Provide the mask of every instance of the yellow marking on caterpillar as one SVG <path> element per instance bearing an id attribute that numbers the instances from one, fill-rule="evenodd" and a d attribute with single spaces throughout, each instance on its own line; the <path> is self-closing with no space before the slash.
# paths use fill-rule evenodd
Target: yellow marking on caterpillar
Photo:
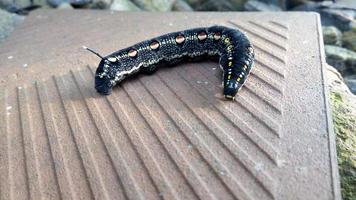
<path id="1" fill-rule="evenodd" d="M 228 79 L 232 78 L 231 77 L 231 75 L 228 75 Z"/>
<path id="2" fill-rule="evenodd" d="M 227 44 L 230 44 L 230 40 L 231 39 L 227 38 L 223 41 Z"/>
<path id="3" fill-rule="evenodd" d="M 229 68 L 230 67 L 232 66 L 232 62 L 230 61 L 228 64 Z"/>
<path id="4" fill-rule="evenodd" d="M 232 45 L 229 45 L 227 48 L 228 51 L 231 51 L 233 47 Z"/>
<path id="5" fill-rule="evenodd" d="M 238 83 L 241 79 L 239 76 L 237 79 L 237 81 Z"/>

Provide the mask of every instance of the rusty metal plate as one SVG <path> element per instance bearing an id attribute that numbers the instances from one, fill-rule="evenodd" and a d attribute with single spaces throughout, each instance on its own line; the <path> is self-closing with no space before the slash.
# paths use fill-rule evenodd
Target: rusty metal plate
<path id="1" fill-rule="evenodd" d="M 221 199 L 340 199 L 340 194 L 335 149 L 335 142 L 328 109 L 323 72 L 325 62 L 318 14 L 309 13 L 127 13 L 92 11 L 42 11 L 33 12 L 0 48 L 0 199 Z M 99 60 L 94 56 L 80 49 L 82 45 L 92 47 L 105 54 L 164 33 L 200 26 L 207 26 L 217 24 L 239 28 L 247 34 L 256 48 L 256 64 L 245 86 L 239 93 L 235 102 L 221 101 L 221 74 L 216 62 L 189 63 L 162 69 L 150 76 L 140 75 L 124 82 L 109 96 L 99 96 L 93 88 L 93 71 Z"/>

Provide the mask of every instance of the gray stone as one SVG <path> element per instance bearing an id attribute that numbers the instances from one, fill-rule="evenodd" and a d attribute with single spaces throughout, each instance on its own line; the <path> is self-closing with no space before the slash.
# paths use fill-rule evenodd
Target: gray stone
<path id="1" fill-rule="evenodd" d="M 120 11 L 138 11 L 141 9 L 139 8 L 134 4 L 131 1 L 127 0 L 114 0 L 111 5 L 110 8 L 111 10 Z"/>
<path id="2" fill-rule="evenodd" d="M 109 9 L 111 7 L 112 1 L 113 0 L 93 0 L 93 1 L 89 6 L 89 8 L 94 9 Z"/>
<path id="3" fill-rule="evenodd" d="M 319 13 L 321 17 L 321 21 L 324 26 L 335 26 L 342 31 L 347 31 L 351 29 L 355 24 L 356 9 L 356 5 L 352 6 L 351 2 L 350 4 L 342 3 L 345 1 L 337 1 L 337 3 L 327 2 L 308 2 L 302 5 L 293 8 L 293 10 L 298 11 L 310 11 L 317 12 Z M 356 1 L 353 2 L 356 3 Z"/>
<path id="4" fill-rule="evenodd" d="M 320 12 L 322 20 L 322 21 L 324 25 L 333 25 L 337 26 L 340 30 L 345 31 L 346 31 L 350 30 L 355 21 L 351 15 L 348 16 L 346 13 L 348 13 L 347 11 L 339 10 L 328 9 L 324 9 Z"/>
<path id="5" fill-rule="evenodd" d="M 10 13 L 4 10 L 0 9 L 0 43 L 6 39 L 13 30 L 16 25 L 20 23 L 24 20 L 24 18 L 23 16 L 19 16 L 15 14 Z"/>
<path id="6" fill-rule="evenodd" d="M 22 8 L 27 7 L 31 5 L 31 0 L 0 0 L 0 9 L 2 8 L 8 11 L 12 12 Z"/>
<path id="7" fill-rule="evenodd" d="M 50 5 L 54 7 L 57 7 L 63 3 L 68 3 L 75 6 L 84 6 L 89 4 L 93 2 L 93 0 L 47 0 Z"/>
<path id="8" fill-rule="evenodd" d="M 341 46 L 342 42 L 341 40 L 342 36 L 342 34 L 336 27 L 332 26 L 323 26 L 322 31 L 323 31 L 323 35 L 324 43 L 330 45 L 332 45 Z"/>
<path id="9" fill-rule="evenodd" d="M 198 10 L 197 6 L 198 8 L 198 6 L 203 4 L 205 2 L 209 0 L 184 0 L 185 2 L 191 6 L 194 10 Z"/>
<path id="10" fill-rule="evenodd" d="M 338 70 L 341 74 L 345 75 L 349 73 L 355 73 L 356 71 L 356 53 L 347 49 L 340 47 L 329 45 L 325 45 L 325 49 L 326 57 L 327 62 Z"/>
<path id="11" fill-rule="evenodd" d="M 355 94 L 356 94 L 356 75 L 352 75 L 350 76 L 346 76 L 344 79 L 344 80 L 346 84 L 349 88 L 352 93 Z"/>
<path id="12" fill-rule="evenodd" d="M 188 3 L 195 9 L 193 10 L 204 11 L 229 11 L 236 10 L 234 6 L 230 1 L 226 0 L 218 0 L 220 1 L 212 0 L 188 0 Z"/>
<path id="13" fill-rule="evenodd" d="M 308 2 L 310 0 L 287 0 L 286 7 L 288 9 L 294 8 L 294 7 L 302 5 Z"/>
<path id="14" fill-rule="evenodd" d="M 292 10 L 295 11 L 314 11 L 318 9 L 319 7 L 320 9 L 320 5 L 318 3 L 309 1 L 307 2 L 306 2 L 300 5 L 293 8 Z"/>
<path id="15" fill-rule="evenodd" d="M 72 5 L 67 2 L 63 2 L 65 3 L 62 3 L 56 8 L 61 9 L 73 9 Z"/>
<path id="16" fill-rule="evenodd" d="M 250 0 L 245 3 L 244 7 L 246 11 L 281 11 L 283 10 L 279 7 L 275 5 L 262 2 L 255 0 Z"/>
<path id="17" fill-rule="evenodd" d="M 51 6 L 48 2 L 47 0 L 30 0 L 32 1 L 32 5 L 37 5 L 42 7 L 40 8 L 50 8 Z"/>
<path id="18" fill-rule="evenodd" d="M 234 6 L 235 10 L 244 10 L 244 4 L 245 4 L 247 0 L 230 0 L 231 4 Z"/>
<path id="19" fill-rule="evenodd" d="M 347 86 L 344 82 L 344 79 L 338 70 L 332 66 L 331 66 L 327 64 L 326 67 L 326 78 L 328 86 L 329 91 L 337 92 L 347 94 L 352 94 Z"/>
<path id="20" fill-rule="evenodd" d="M 273 5 L 279 7 L 284 10 L 286 10 L 288 7 L 289 3 L 293 1 L 293 0 L 257 0 L 264 3 Z M 298 0 L 300 1 L 302 0 Z M 294 0 L 295 1 L 297 0 Z"/>
<path id="21" fill-rule="evenodd" d="M 190 5 L 194 5 L 203 3 L 207 1 L 208 0 L 184 0 Z"/>
<path id="22" fill-rule="evenodd" d="M 356 52 L 356 29 L 349 31 L 343 33 L 342 38 L 343 47 L 344 47 L 351 50 Z"/>
<path id="23" fill-rule="evenodd" d="M 329 97 L 332 110 L 333 128 L 336 134 L 336 140 L 340 179 L 342 190 L 342 198 L 345 200 L 353 200 L 355 196 L 356 165 L 355 155 L 356 143 L 356 96 L 352 94 L 343 81 L 342 77 L 336 70 L 331 67 L 327 67 L 326 75 L 328 83 L 329 89 Z"/>
<path id="24" fill-rule="evenodd" d="M 132 0 L 132 2 L 136 4 L 139 7 L 144 10 L 153 11 L 168 11 L 172 10 L 173 4 L 176 1 L 174 0 Z"/>
<path id="25" fill-rule="evenodd" d="M 182 0 L 176 0 L 176 1 L 173 5 L 172 10 L 177 11 L 193 11 L 193 9 L 186 1 Z"/>

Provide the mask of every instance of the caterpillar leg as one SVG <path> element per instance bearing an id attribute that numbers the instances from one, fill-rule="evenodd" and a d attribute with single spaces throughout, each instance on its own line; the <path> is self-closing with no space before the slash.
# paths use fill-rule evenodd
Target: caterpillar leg
<path id="1" fill-rule="evenodd" d="M 235 100 L 235 97 L 228 95 L 224 95 L 225 99 L 233 101 Z"/>
<path id="2" fill-rule="evenodd" d="M 112 86 L 110 80 L 107 78 L 101 78 L 98 76 L 96 76 L 95 79 L 95 89 L 96 89 L 98 93 L 105 95 L 107 95 L 111 94 L 112 90 Z"/>

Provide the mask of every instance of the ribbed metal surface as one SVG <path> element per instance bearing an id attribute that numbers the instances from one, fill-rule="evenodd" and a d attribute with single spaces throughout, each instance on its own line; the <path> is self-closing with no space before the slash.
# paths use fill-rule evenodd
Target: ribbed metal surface
<path id="1" fill-rule="evenodd" d="M 286 69 L 292 66 L 288 66 L 289 37 L 289 24 L 278 20 L 236 20 L 231 17 L 223 22 L 227 26 L 238 27 L 248 35 L 256 49 L 256 64 L 245 86 L 239 93 L 235 102 L 223 101 L 221 97 L 221 73 L 216 63 L 187 63 L 176 67 L 162 69 L 151 76 L 140 75 L 124 82 L 121 86 L 115 88 L 111 96 L 99 96 L 93 88 L 93 78 L 94 66 L 80 66 L 68 67 L 68 72 L 44 76 L 36 80 L 20 82 L 16 85 L 4 84 L 0 91 L 0 192 L 0 199 L 204 199 L 299 199 L 304 196 L 308 199 L 323 199 L 338 198 L 333 189 L 330 171 L 331 166 L 318 166 L 327 170 L 315 171 L 317 177 L 326 176 L 325 186 L 319 178 L 321 186 L 299 181 L 299 175 L 305 181 L 303 173 L 314 168 L 305 168 L 312 161 L 288 148 L 296 140 L 283 139 L 286 135 L 302 133 L 306 131 L 293 129 L 285 115 L 291 116 L 291 99 L 287 100 L 288 106 L 286 111 L 285 103 Z M 322 149 L 320 153 L 314 151 L 317 157 L 326 157 L 319 162 L 326 163 L 333 162 L 326 141 L 313 141 Z M 304 194 L 303 190 L 288 188 L 295 183 L 298 186 L 306 184 L 313 188 L 312 194 Z M 293 157 L 300 163 L 294 167 L 291 161 Z M 297 117 L 308 118 L 308 113 Z"/>

